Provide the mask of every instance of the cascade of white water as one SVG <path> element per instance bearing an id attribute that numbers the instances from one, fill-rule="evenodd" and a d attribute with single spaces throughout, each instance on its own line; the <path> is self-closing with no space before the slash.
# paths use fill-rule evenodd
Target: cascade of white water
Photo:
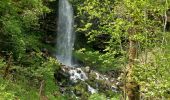
<path id="1" fill-rule="evenodd" d="M 85 72 L 80 68 L 77 68 L 73 66 L 76 64 L 73 64 L 72 59 L 72 53 L 74 44 L 75 34 L 73 30 L 73 26 L 74 22 L 73 17 L 73 9 L 71 5 L 68 1 L 69 0 L 59 0 L 59 14 L 58 21 L 57 38 L 57 51 L 56 56 L 59 61 L 64 65 L 66 65 L 62 67 L 68 70 L 63 70 L 63 72 L 69 71 L 68 72 L 68 73 L 70 76 L 70 80 L 75 83 L 79 81 L 80 80 L 85 82 L 86 83 L 88 90 L 91 94 L 99 92 L 97 91 L 99 90 L 92 87 L 85 81 L 88 80 L 88 78 Z M 96 73 L 96 79 L 99 80 L 108 80 L 108 78 L 107 77 L 103 77 L 98 73 Z M 116 89 L 113 85 L 112 88 L 115 92 L 116 90 Z"/>
<path id="2" fill-rule="evenodd" d="M 72 50 L 73 50 L 75 34 L 73 30 L 73 26 L 74 22 L 73 17 L 73 9 L 71 5 L 68 1 L 69 0 L 59 0 L 59 12 L 58 23 L 57 40 L 57 55 L 56 55 L 58 60 L 63 64 L 68 66 L 72 66 L 73 65 L 72 60 Z"/>

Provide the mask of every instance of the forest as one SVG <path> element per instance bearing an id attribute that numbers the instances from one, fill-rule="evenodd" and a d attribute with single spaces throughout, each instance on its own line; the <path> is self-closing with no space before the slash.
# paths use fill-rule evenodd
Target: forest
<path id="1" fill-rule="evenodd" d="M 0 100 L 170 100 L 170 0 L 0 0 Z"/>

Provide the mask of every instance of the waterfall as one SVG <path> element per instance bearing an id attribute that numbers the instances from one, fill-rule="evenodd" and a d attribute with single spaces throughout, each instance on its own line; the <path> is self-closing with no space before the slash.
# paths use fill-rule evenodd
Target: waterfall
<path id="1" fill-rule="evenodd" d="M 72 50 L 73 50 L 75 34 L 73 30 L 73 26 L 74 22 L 73 17 L 73 9 L 71 5 L 68 0 L 59 0 L 59 16 L 58 21 L 57 38 L 57 55 L 56 55 L 58 60 L 63 64 L 68 66 L 72 66 L 73 65 L 72 60 Z"/>

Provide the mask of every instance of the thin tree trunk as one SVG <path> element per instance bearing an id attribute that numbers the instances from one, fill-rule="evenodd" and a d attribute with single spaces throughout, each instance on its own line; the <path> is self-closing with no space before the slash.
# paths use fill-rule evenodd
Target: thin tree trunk
<path id="1" fill-rule="evenodd" d="M 137 41 L 130 39 L 129 40 L 129 51 L 128 55 L 129 59 L 129 62 L 127 66 L 126 73 L 126 84 L 125 82 L 126 92 L 129 100 L 139 100 L 140 98 L 139 86 L 132 78 L 132 74 L 135 61 L 135 60 L 137 56 Z M 132 29 L 129 31 L 129 35 L 132 36 L 134 35 L 135 31 L 136 30 Z"/>
<path id="2" fill-rule="evenodd" d="M 4 71 L 4 76 L 3 77 L 4 79 L 8 76 L 11 65 L 12 60 L 12 56 L 10 52 L 9 55 L 8 62 Z"/>

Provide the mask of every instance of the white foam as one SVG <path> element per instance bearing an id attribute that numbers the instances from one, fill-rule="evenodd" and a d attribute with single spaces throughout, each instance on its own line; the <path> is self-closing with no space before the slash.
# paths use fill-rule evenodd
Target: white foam
<path id="1" fill-rule="evenodd" d="M 70 80 L 74 81 L 72 82 L 78 82 L 76 81 L 80 80 L 84 81 L 88 79 L 88 78 L 84 72 L 79 68 L 74 68 L 69 71 L 70 76 Z"/>
<path id="2" fill-rule="evenodd" d="M 97 93 L 97 90 L 92 87 L 89 85 L 88 86 L 88 91 L 92 94 Z"/>

